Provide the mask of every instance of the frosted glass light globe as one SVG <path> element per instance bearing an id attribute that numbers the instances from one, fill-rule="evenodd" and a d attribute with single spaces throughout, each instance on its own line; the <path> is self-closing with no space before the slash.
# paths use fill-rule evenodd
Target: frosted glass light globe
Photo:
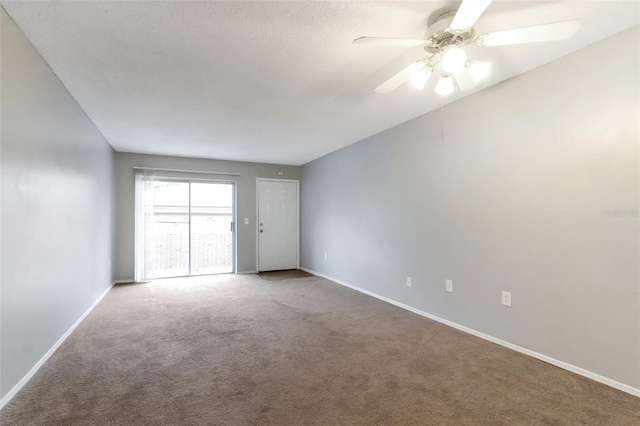
<path id="1" fill-rule="evenodd" d="M 446 96 L 454 91 L 453 79 L 451 74 L 442 74 L 438 83 L 434 90 L 438 94 L 442 96 Z"/>
<path id="2" fill-rule="evenodd" d="M 467 56 L 463 50 L 458 48 L 453 48 L 445 53 L 442 58 L 441 64 L 443 71 L 448 73 L 455 74 L 460 72 L 465 69 L 465 64 L 467 60 Z"/>
<path id="3" fill-rule="evenodd" d="M 412 85 L 419 89 L 423 89 L 432 72 L 432 68 L 423 64 L 418 64 L 413 68 L 411 72 L 410 79 Z"/>
<path id="4" fill-rule="evenodd" d="M 467 66 L 467 70 L 470 76 L 471 76 L 475 83 L 478 83 L 487 76 L 491 67 L 491 63 L 486 62 L 482 62 L 475 60 L 471 60 Z"/>

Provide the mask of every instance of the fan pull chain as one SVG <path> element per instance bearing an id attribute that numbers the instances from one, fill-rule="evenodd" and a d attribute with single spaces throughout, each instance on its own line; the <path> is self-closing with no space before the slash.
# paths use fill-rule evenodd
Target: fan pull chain
<path id="1" fill-rule="evenodd" d="M 443 97 L 439 98 L 441 99 L 441 146 L 444 146 L 444 116 L 443 101 Z"/>

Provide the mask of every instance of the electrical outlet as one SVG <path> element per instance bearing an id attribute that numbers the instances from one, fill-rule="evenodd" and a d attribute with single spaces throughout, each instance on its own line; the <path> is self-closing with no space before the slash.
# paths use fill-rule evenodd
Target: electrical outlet
<path id="1" fill-rule="evenodd" d="M 447 279 L 445 283 L 445 290 L 448 292 L 453 292 L 453 281 Z"/>
<path id="2" fill-rule="evenodd" d="M 502 292 L 502 305 L 509 307 L 511 307 L 511 300 L 512 302 L 511 296 L 511 292 L 503 291 Z"/>
<path id="3" fill-rule="evenodd" d="M 244 218 L 244 224 L 247 225 L 249 224 L 249 218 Z"/>
<path id="4" fill-rule="evenodd" d="M 412 279 L 411 277 L 407 277 L 407 286 L 411 287 L 412 285 Z"/>
<path id="5" fill-rule="evenodd" d="M 324 260 L 327 260 L 328 258 L 328 256 L 326 252 L 324 254 Z"/>

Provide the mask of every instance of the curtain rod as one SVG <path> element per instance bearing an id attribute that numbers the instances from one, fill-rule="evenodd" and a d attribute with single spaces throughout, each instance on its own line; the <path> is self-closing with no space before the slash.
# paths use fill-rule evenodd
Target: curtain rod
<path id="1" fill-rule="evenodd" d="M 137 166 L 133 166 L 133 170 L 150 170 L 154 171 L 177 172 L 184 173 L 205 174 L 220 175 L 237 176 L 241 176 L 241 173 L 213 172 L 208 171 L 186 170 L 175 169 L 157 168 L 143 167 Z"/>

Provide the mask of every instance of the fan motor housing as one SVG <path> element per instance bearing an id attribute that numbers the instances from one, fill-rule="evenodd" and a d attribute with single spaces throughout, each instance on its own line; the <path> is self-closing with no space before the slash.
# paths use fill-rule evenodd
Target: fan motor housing
<path id="1" fill-rule="evenodd" d="M 449 29 L 440 31 L 432 35 L 427 40 L 430 42 L 424 45 L 424 50 L 430 53 L 438 53 L 444 48 L 451 45 L 462 45 L 467 44 L 475 37 L 475 32 L 472 27 L 462 32 L 450 30 Z"/>
<path id="2" fill-rule="evenodd" d="M 427 38 L 428 43 L 423 46 L 424 50 L 430 53 L 436 53 L 441 52 L 443 48 L 452 45 L 464 45 L 469 43 L 475 38 L 475 31 L 472 27 L 465 30 L 453 30 L 449 28 L 452 22 L 456 12 L 454 11 L 450 11 L 442 14 L 437 18 L 430 30 L 435 32 Z"/>

